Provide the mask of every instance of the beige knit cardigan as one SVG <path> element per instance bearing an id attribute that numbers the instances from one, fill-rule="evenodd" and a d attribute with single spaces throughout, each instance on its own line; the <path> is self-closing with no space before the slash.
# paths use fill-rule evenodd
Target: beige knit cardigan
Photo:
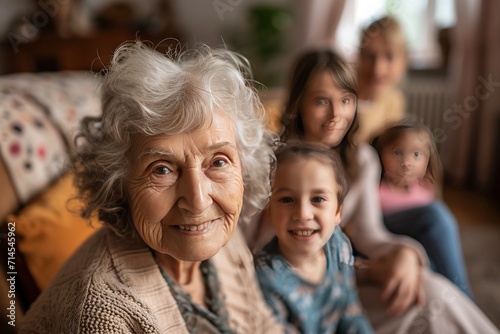
<path id="1" fill-rule="evenodd" d="M 90 333 L 161 333 L 184 334 L 188 333 L 181 314 L 167 284 L 163 278 L 149 248 L 141 240 L 120 238 L 110 230 L 103 228 L 87 240 L 75 253 L 64 266 L 50 285 L 40 296 L 28 311 L 21 325 L 20 333 Z M 230 325 L 238 333 L 279 333 L 283 331 L 273 318 L 270 310 L 265 303 L 255 278 L 252 256 L 248 249 L 239 229 L 236 229 L 231 240 L 212 260 L 216 268 L 221 287 L 229 314 Z"/>

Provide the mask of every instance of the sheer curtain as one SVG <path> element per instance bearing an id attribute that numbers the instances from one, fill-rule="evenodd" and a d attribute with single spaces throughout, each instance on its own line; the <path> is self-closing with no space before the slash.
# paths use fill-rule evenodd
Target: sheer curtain
<path id="1" fill-rule="evenodd" d="M 494 175 L 499 126 L 500 114 L 500 44 L 498 38 L 500 31 L 500 22 L 493 16 L 500 11 L 500 2 L 495 0 L 456 0 L 457 22 L 453 32 L 452 51 L 449 70 L 450 76 L 450 82 L 453 86 L 455 94 L 443 118 L 446 125 L 444 166 L 446 173 L 452 182 L 458 185 L 472 185 L 484 190 L 490 190 Z"/>
<path id="2" fill-rule="evenodd" d="M 313 48 L 333 48 L 335 44 L 335 39 L 337 28 L 343 13 L 346 2 L 346 0 L 295 0 L 294 5 L 296 21 L 296 30 L 294 34 L 296 37 L 295 43 L 297 52 Z"/>

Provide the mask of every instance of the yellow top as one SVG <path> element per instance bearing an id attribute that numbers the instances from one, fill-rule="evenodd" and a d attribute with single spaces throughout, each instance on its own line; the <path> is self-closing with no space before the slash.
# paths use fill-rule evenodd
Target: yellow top
<path id="1" fill-rule="evenodd" d="M 370 142 L 375 137 L 383 131 L 386 127 L 392 123 L 402 120 L 405 116 L 406 101 L 403 93 L 399 88 L 395 88 L 383 95 L 372 101 L 359 100 L 358 105 L 358 114 L 360 126 L 358 140 L 360 143 L 365 142 Z"/>

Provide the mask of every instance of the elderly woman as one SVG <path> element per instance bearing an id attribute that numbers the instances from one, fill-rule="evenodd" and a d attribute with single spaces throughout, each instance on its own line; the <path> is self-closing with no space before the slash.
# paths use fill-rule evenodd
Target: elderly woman
<path id="1" fill-rule="evenodd" d="M 77 185 L 86 204 L 82 214 L 87 218 L 96 213 L 106 226 L 91 237 L 74 255 L 29 310 L 23 323 L 23 332 L 76 333 L 279 333 L 283 330 L 275 321 L 265 303 L 255 279 L 251 255 L 237 226 L 239 220 L 248 220 L 249 216 L 264 205 L 269 192 L 268 169 L 272 152 L 268 145 L 270 137 L 264 129 L 262 108 L 254 91 L 241 73 L 249 68 L 244 59 L 229 51 L 204 48 L 188 54 L 165 56 L 138 42 L 124 45 L 116 51 L 110 68 L 103 80 L 103 113 L 100 119 L 86 119 L 82 124 L 83 142 L 75 159 Z"/>

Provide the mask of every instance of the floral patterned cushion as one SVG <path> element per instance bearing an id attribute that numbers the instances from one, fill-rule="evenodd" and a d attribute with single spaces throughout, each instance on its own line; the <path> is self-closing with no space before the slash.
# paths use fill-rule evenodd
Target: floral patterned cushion
<path id="1" fill-rule="evenodd" d="M 0 158 L 10 175 L 11 182 L 14 186 L 18 198 L 21 204 L 27 203 L 32 197 L 44 189 L 58 176 L 65 170 L 69 149 L 72 145 L 80 120 L 87 115 L 95 116 L 100 114 L 100 105 L 98 85 L 98 80 L 89 73 L 81 72 L 55 72 L 57 73 L 20 74 L 0 76 Z"/>
<path id="2" fill-rule="evenodd" d="M 98 84 L 98 76 L 89 72 L 77 72 L 68 71 L 64 72 L 30 73 L 25 73 L 6 76 L 0 78 L 0 88 L 5 84 L 22 89 L 27 92 L 36 100 L 45 107 L 51 119 L 64 135 L 68 143 L 72 144 L 75 135 L 78 130 L 80 120 L 86 116 L 98 116 L 101 112 L 100 90 Z"/>

